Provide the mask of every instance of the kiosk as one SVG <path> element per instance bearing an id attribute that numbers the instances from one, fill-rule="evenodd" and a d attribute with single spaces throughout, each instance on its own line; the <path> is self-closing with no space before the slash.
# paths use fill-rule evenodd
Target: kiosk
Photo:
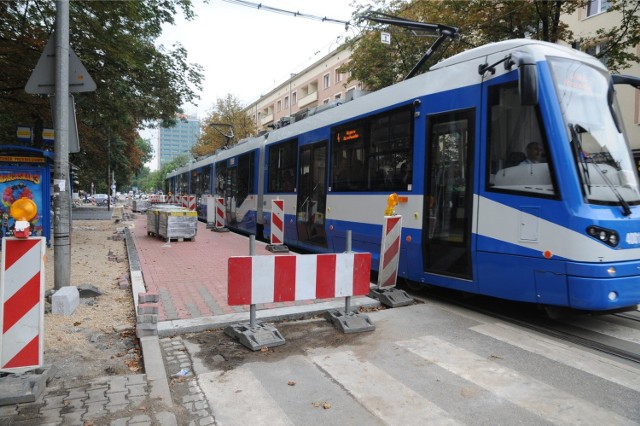
<path id="1" fill-rule="evenodd" d="M 48 247 L 51 242 L 51 166 L 53 162 L 53 152 L 32 147 L 13 145 L 0 145 L 0 192 L 1 196 L 0 205 L 0 237 L 14 236 L 15 221 L 10 214 L 10 208 L 14 201 L 24 197 L 30 199 L 36 204 L 38 214 L 29 221 L 31 236 L 44 236 Z"/>

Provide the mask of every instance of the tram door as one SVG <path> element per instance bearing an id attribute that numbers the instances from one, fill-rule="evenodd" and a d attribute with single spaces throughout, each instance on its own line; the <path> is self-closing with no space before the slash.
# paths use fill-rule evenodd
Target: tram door
<path id="1" fill-rule="evenodd" d="M 472 275 L 471 254 L 471 230 L 473 195 L 473 179 L 474 113 L 473 109 L 428 116 L 426 159 L 425 188 L 426 192 L 424 210 L 426 214 L 423 229 L 423 259 L 426 272 L 471 279 Z"/>
<path id="2" fill-rule="evenodd" d="M 325 230 L 327 158 L 327 142 L 321 142 L 301 147 L 299 153 L 296 222 L 297 235 L 299 241 L 326 247 L 327 243 Z"/>

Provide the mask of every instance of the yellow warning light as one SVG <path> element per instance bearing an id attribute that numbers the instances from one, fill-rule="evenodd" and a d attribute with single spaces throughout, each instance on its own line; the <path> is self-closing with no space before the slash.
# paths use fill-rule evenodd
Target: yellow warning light
<path id="1" fill-rule="evenodd" d="M 395 207 L 398 203 L 398 195 L 395 193 L 393 193 L 388 196 L 387 203 L 387 207 L 385 210 L 385 216 L 390 216 L 394 214 L 394 209 Z"/>
<path id="2" fill-rule="evenodd" d="M 23 197 L 13 203 L 10 208 L 10 215 L 17 221 L 29 221 L 33 219 L 37 213 L 37 207 L 36 203 L 32 200 L 28 198 Z"/>

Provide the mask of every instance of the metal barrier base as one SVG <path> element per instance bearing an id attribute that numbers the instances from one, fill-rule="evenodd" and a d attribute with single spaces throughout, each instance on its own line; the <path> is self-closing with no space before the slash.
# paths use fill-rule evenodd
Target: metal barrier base
<path id="1" fill-rule="evenodd" d="M 267 250 L 274 253 L 288 253 L 289 251 L 288 247 L 286 245 L 280 244 L 268 244 L 266 247 Z"/>
<path id="2" fill-rule="evenodd" d="M 253 351 L 257 351 L 263 348 L 278 346 L 285 344 L 285 339 L 276 328 L 268 324 L 256 324 L 253 328 L 247 323 L 242 323 L 240 324 L 232 325 L 225 328 L 225 334 L 237 340 L 245 346 Z"/>
<path id="3" fill-rule="evenodd" d="M 343 310 L 335 310 L 326 312 L 326 318 L 330 321 L 345 334 L 352 333 L 371 331 L 375 330 L 375 326 L 367 315 L 355 312 L 351 312 L 347 313 Z"/>
<path id="4" fill-rule="evenodd" d="M 371 289 L 370 292 L 369 297 L 374 298 L 378 300 L 384 305 L 392 308 L 406 306 L 410 305 L 414 303 L 414 299 L 412 298 L 403 290 L 398 289 L 394 287 L 395 288 L 383 289 Z"/>
<path id="5" fill-rule="evenodd" d="M 210 229 L 215 232 L 229 232 L 229 229 L 225 227 L 221 228 L 215 227 L 214 225 L 214 227 Z"/>
<path id="6" fill-rule="evenodd" d="M 17 374 L 11 374 L 0 377 L 0 406 L 17 404 L 22 403 L 30 403 L 37 400 L 45 388 L 47 384 L 53 377 L 58 369 L 52 365 L 48 365 L 43 367 Z"/>

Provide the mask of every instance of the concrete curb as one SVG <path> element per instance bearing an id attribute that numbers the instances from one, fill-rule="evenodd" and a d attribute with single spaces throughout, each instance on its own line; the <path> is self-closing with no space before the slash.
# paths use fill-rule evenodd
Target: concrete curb
<path id="1" fill-rule="evenodd" d="M 157 335 L 139 337 L 143 356 L 143 360 L 151 398 L 162 400 L 169 409 L 173 404 L 167 374 L 165 367 L 159 340 Z M 146 289 L 135 245 L 135 241 L 128 227 L 125 227 L 125 238 L 128 257 L 130 260 L 130 267 L 131 283 L 135 312 L 138 313 L 139 297 L 139 293 L 145 293 Z"/>
<path id="2" fill-rule="evenodd" d="M 241 312 L 231 314 L 211 316 L 190 319 L 162 321 L 158 323 L 158 335 L 161 337 L 170 337 L 180 334 L 198 332 L 213 329 L 223 328 L 229 325 L 249 321 L 249 312 Z M 322 314 L 327 311 L 337 309 L 344 309 L 346 303 L 343 300 L 339 301 L 332 301 L 278 308 L 260 310 L 256 311 L 256 320 L 263 321 L 272 321 L 295 320 L 303 319 L 313 317 Z M 379 301 L 366 297 L 354 297 L 351 302 L 351 307 L 355 310 L 361 307 L 370 308 L 382 306 Z"/>

